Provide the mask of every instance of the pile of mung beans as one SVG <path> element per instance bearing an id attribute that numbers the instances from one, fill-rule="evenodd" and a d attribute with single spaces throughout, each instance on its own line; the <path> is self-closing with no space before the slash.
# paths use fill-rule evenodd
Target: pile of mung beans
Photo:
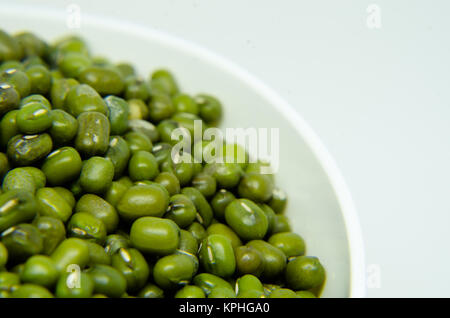
<path id="1" fill-rule="evenodd" d="M 305 243 L 301 236 L 292 232 L 285 210 L 287 201 L 284 191 L 274 185 L 274 175 L 262 173 L 265 162 L 249 162 L 247 152 L 237 144 L 225 144 L 219 157 L 243 155 L 245 160 L 181 161 L 173 159 L 172 150 L 178 141 L 171 138 L 173 130 L 181 127 L 193 135 L 194 121 L 201 120 L 204 127 L 216 127 L 222 118 L 222 106 L 218 98 L 205 94 L 191 95 L 181 92 L 173 75 L 165 69 L 154 70 L 148 78 L 141 77 L 130 63 L 114 63 L 106 58 L 92 55 L 86 42 L 78 36 L 66 36 L 50 44 L 31 32 L 22 32 L 12 35 L 0 30 L 0 225 L 0 297 L 25 298 L 59 297 L 64 298 L 112 297 L 177 298 L 317 298 L 325 280 L 325 271 L 318 258 L 305 255 Z M 192 148 L 208 149 L 209 140 L 192 140 Z M 179 156 L 193 156 L 187 150 Z"/>

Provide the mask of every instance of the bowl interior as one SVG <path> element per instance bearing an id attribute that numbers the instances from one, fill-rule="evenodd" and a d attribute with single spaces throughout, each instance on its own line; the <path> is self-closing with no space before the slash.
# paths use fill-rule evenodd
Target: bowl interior
<path id="1" fill-rule="evenodd" d="M 161 67 L 168 68 L 174 72 L 183 91 L 194 94 L 203 92 L 215 95 L 224 103 L 224 120 L 221 128 L 232 127 L 279 128 L 279 167 L 276 177 L 276 183 L 288 193 L 289 201 L 287 209 L 294 231 L 302 235 L 307 243 L 307 255 L 319 256 L 327 271 L 327 280 L 322 297 L 338 297 L 357 296 L 352 289 L 355 283 L 351 276 L 351 259 L 346 221 L 337 196 L 328 176 L 319 160 L 296 126 L 305 124 L 290 120 L 280 107 L 267 97 L 262 86 L 256 86 L 247 78 L 242 76 L 222 61 L 188 43 L 157 32 L 117 21 L 83 15 L 81 28 L 71 30 L 67 28 L 65 12 L 52 12 L 46 11 L 35 14 L 34 10 L 26 10 L 34 14 L 24 14 L 24 10 L 11 9 L 0 12 L 1 27 L 8 31 L 30 30 L 50 41 L 62 35 L 76 33 L 86 38 L 95 54 L 108 57 L 115 61 L 129 61 L 133 63 L 141 75 L 147 77 L 151 70 Z"/>

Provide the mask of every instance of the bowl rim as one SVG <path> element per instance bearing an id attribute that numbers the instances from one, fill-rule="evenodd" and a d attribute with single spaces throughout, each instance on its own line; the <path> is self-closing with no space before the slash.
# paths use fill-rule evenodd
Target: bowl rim
<path id="1" fill-rule="evenodd" d="M 87 24 L 92 26 L 120 31 L 126 30 L 139 36 L 171 46 L 204 59 L 245 82 L 273 105 L 287 119 L 309 147 L 320 163 L 325 172 L 334 191 L 343 215 L 348 238 L 350 263 L 350 274 L 349 297 L 354 298 L 366 297 L 365 253 L 362 232 L 356 208 L 348 187 L 335 161 L 318 136 L 302 116 L 284 99 L 264 82 L 236 63 L 198 44 L 161 30 L 157 30 L 148 26 L 127 20 L 95 13 L 83 12 L 81 18 L 82 24 Z M 29 16 L 35 19 L 37 15 L 43 18 L 47 17 L 54 20 L 64 20 L 67 13 L 60 9 L 44 5 L 28 4 L 8 4 L 2 7 L 2 14 L 19 14 L 23 17 Z M 31 5 L 34 10 L 29 10 Z"/>

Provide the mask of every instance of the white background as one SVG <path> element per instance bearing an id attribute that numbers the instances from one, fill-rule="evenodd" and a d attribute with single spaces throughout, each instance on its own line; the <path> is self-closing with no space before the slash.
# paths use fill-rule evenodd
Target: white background
<path id="1" fill-rule="evenodd" d="M 170 33 L 206 47 L 242 66 L 271 86 L 290 102 L 311 125 L 334 157 L 350 188 L 359 214 L 365 242 L 367 263 L 380 269 L 381 287 L 368 289 L 369 297 L 450 297 L 450 198 L 450 68 L 449 1 L 332 1 L 216 0 L 116 1 L 83 0 L 65 1 L 35 0 L 31 2 L 64 9 L 71 3 L 79 4 L 81 11 L 125 19 Z M 381 29 L 367 28 L 367 7 L 373 2 L 381 9 Z"/>

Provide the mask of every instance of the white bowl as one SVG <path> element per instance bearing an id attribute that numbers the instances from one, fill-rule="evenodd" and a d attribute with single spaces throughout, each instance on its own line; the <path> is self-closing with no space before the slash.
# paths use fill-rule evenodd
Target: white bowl
<path id="1" fill-rule="evenodd" d="M 152 29 L 127 22 L 82 13 L 81 28 L 69 30 L 66 25 L 67 12 L 40 8 L 36 6 L 2 5 L 0 13 L 1 28 L 11 32 L 23 30 L 31 30 L 48 41 L 69 33 L 77 33 L 86 38 L 95 54 L 109 57 L 115 61 L 129 61 L 135 64 L 140 73 L 146 76 L 152 70 L 158 67 L 166 67 L 174 72 L 183 90 L 190 93 L 206 92 L 217 96 L 224 104 L 225 113 L 222 127 L 256 127 L 279 128 L 280 136 L 280 167 L 276 178 L 277 184 L 288 193 L 289 201 L 287 210 L 294 230 L 305 238 L 307 246 L 307 254 L 318 256 L 327 270 L 327 279 L 322 297 L 365 297 L 365 270 L 362 238 L 358 218 L 347 187 L 333 160 L 315 134 L 298 113 L 271 89 L 239 67 L 221 57 L 196 45 Z"/>

